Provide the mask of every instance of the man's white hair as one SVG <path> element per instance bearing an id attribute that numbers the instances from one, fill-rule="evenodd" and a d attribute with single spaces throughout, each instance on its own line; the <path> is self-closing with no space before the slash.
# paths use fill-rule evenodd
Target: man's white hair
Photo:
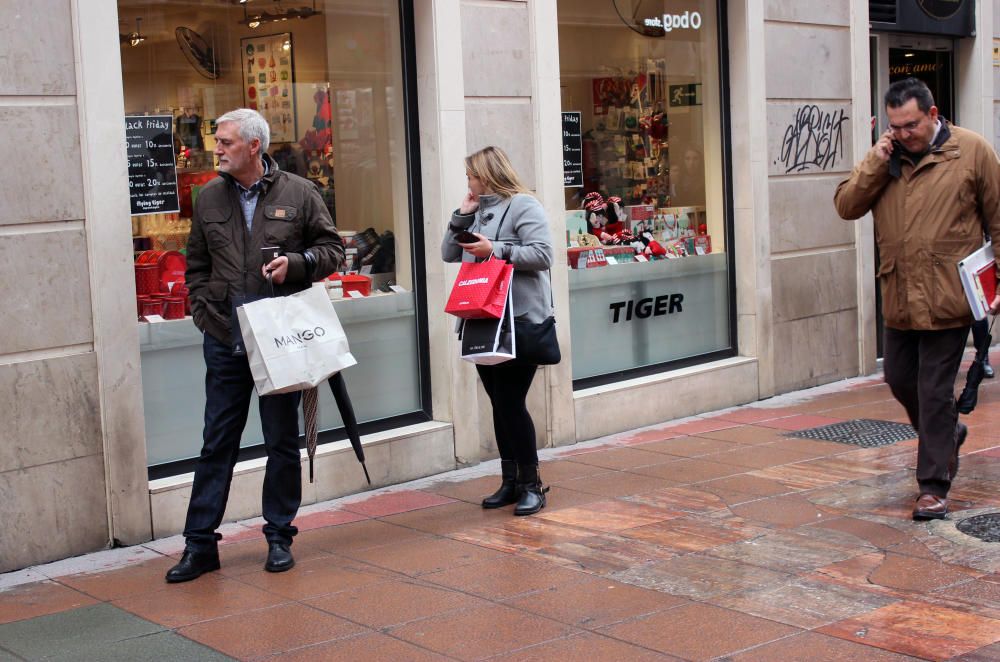
<path id="1" fill-rule="evenodd" d="M 238 132 L 242 139 L 248 142 L 255 138 L 260 140 L 262 154 L 268 149 L 270 140 L 270 130 L 267 121 L 255 110 L 244 108 L 240 108 L 226 113 L 216 119 L 216 125 L 226 122 L 233 122 L 237 124 Z"/>

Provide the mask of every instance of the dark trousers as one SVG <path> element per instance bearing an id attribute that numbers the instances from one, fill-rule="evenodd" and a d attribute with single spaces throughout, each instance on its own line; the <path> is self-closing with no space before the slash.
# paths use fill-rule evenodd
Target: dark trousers
<path id="1" fill-rule="evenodd" d="M 520 464 L 537 464 L 538 460 L 534 425 L 526 406 L 526 398 L 537 369 L 536 365 L 526 365 L 511 361 L 491 366 L 477 364 L 477 369 L 485 389 L 491 401 L 495 435 L 501 460 L 513 460 Z"/>
<path id="2" fill-rule="evenodd" d="M 246 356 L 233 356 L 231 346 L 205 333 L 203 347 L 206 369 L 206 403 L 202 450 L 197 461 L 184 532 L 188 549 L 199 551 L 212 551 L 221 537 L 216 531 L 223 519 L 243 431 L 247 420 L 254 384 Z M 301 501 L 301 480 L 298 419 L 299 392 L 259 397 L 259 409 L 267 458 L 262 494 L 263 532 L 267 541 L 290 544 L 298 529 L 291 525 Z"/>
<path id="3" fill-rule="evenodd" d="M 946 497 L 950 488 L 949 464 L 955 453 L 957 414 L 955 403 L 954 386 L 968 336 L 969 326 L 935 331 L 901 330 L 885 327 L 883 362 L 885 379 L 896 399 L 902 404 L 919 436 L 916 478 L 921 492 Z"/>

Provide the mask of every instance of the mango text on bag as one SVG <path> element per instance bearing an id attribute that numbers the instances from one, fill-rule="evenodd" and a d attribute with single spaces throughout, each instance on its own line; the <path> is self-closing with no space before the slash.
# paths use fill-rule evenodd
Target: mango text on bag
<path id="1" fill-rule="evenodd" d="M 309 341 L 326 335 L 326 331 L 321 325 L 312 330 L 301 331 L 293 335 L 289 335 L 280 337 L 276 337 L 273 339 L 276 347 L 279 348 L 291 345 L 302 345 Z"/>

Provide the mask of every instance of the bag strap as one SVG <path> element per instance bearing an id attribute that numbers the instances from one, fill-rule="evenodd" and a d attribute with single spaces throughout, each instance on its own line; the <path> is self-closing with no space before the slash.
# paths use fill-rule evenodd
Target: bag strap
<path id="1" fill-rule="evenodd" d="M 510 207 L 512 203 L 512 199 L 508 204 L 498 224 L 494 239 L 494 241 L 498 241 L 499 237 L 500 231 L 509 211 Z"/>
<path id="2" fill-rule="evenodd" d="M 509 203 L 503 214 L 498 224 L 495 236 L 492 241 L 497 241 L 504 221 L 510 208 L 511 203 Z M 482 262 L 495 258 L 492 254 L 483 260 L 476 259 L 476 262 Z"/>
<path id="3" fill-rule="evenodd" d="M 497 227 L 496 233 L 493 241 L 498 241 L 501 228 L 513 201 L 510 201 Z M 551 270 L 547 270 L 549 275 L 550 307 L 554 310 L 554 300 L 551 279 Z"/>

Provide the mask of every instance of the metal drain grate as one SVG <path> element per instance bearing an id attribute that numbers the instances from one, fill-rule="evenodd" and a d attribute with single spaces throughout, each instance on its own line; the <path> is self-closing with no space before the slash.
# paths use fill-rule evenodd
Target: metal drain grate
<path id="1" fill-rule="evenodd" d="M 1000 513 L 989 513 L 981 515 L 974 516 L 963 520 L 957 524 L 957 529 L 963 533 L 976 538 L 985 542 L 1000 542 Z"/>
<path id="2" fill-rule="evenodd" d="M 902 441 L 915 438 L 917 434 L 911 425 L 894 422 L 870 419 L 856 419 L 848 421 L 802 430 L 787 433 L 783 436 L 808 439 L 830 441 L 855 445 L 867 448 L 890 445 Z"/>

